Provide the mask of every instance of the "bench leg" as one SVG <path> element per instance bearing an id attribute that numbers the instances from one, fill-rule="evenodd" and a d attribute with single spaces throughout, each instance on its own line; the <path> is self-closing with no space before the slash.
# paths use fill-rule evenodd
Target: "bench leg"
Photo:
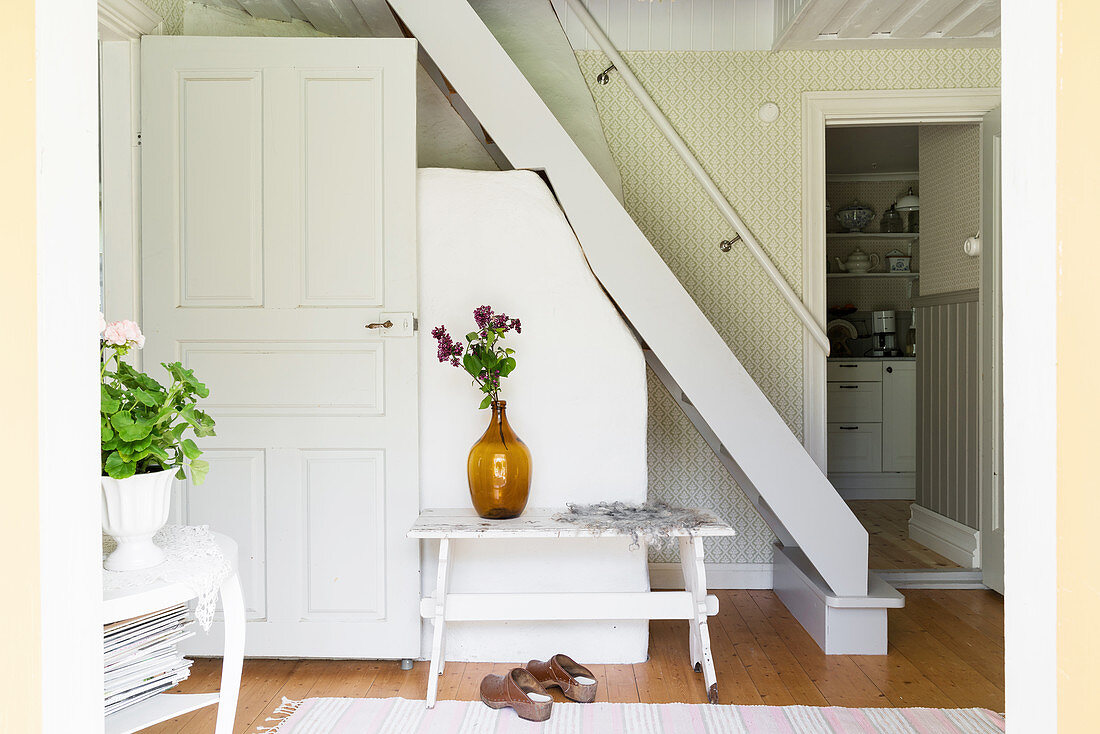
<path id="1" fill-rule="evenodd" d="M 708 699 L 712 703 L 718 703 L 718 688 L 711 649 L 706 601 L 707 592 L 702 538 L 686 538 L 680 538 L 680 550 L 681 566 L 686 590 L 692 594 L 694 617 L 689 623 L 689 646 L 692 662 L 696 671 L 703 673 Z"/>
<path id="2" fill-rule="evenodd" d="M 444 669 L 445 645 L 445 618 L 450 562 L 450 542 L 448 538 L 441 538 L 439 544 L 439 553 L 437 573 L 437 585 L 434 593 L 433 642 L 426 699 L 428 708 L 433 708 L 437 700 L 439 677 Z"/>

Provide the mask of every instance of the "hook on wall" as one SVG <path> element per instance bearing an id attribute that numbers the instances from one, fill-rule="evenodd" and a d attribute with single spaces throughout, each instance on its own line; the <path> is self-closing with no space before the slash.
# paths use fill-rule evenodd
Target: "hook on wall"
<path id="1" fill-rule="evenodd" d="M 719 248 L 722 252 L 726 253 L 730 252 L 733 246 L 737 241 L 741 240 L 741 236 L 739 234 L 735 234 L 733 238 L 731 239 L 722 240 L 719 244 Z"/>
<path id="2" fill-rule="evenodd" d="M 614 64 L 609 66 L 599 74 L 598 74 L 596 78 L 596 82 L 601 85 L 606 85 L 609 83 L 610 79 L 609 73 L 616 68 Z"/>

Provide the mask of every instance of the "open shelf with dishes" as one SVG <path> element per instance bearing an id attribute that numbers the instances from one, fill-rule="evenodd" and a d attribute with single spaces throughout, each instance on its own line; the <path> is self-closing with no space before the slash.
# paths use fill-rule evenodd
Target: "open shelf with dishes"
<path id="1" fill-rule="evenodd" d="M 915 279 L 919 278 L 919 273 L 913 272 L 874 272 L 852 273 L 843 272 L 839 273 L 827 273 L 827 278 L 898 278 Z"/>
<path id="2" fill-rule="evenodd" d="M 863 232 L 829 232 L 825 234 L 827 239 L 858 239 L 881 240 L 907 240 L 914 241 L 919 239 L 920 233 L 885 233 Z"/>

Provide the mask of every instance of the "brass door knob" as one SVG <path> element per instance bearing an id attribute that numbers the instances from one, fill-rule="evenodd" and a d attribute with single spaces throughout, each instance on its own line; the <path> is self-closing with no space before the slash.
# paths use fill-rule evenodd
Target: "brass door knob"
<path id="1" fill-rule="evenodd" d="M 377 322 L 371 323 L 366 325 L 365 328 L 372 329 L 389 328 L 393 326 L 393 322 L 391 320 L 387 320 L 384 322 Z"/>

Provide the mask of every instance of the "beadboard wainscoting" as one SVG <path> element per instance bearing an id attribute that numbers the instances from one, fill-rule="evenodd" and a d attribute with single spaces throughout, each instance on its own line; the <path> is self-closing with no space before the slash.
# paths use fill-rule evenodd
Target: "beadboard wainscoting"
<path id="1" fill-rule="evenodd" d="M 979 314 L 978 289 L 915 298 L 919 339 L 917 365 L 917 505 L 970 528 L 977 528 L 979 520 L 979 440 L 980 432 L 979 389 Z"/>

